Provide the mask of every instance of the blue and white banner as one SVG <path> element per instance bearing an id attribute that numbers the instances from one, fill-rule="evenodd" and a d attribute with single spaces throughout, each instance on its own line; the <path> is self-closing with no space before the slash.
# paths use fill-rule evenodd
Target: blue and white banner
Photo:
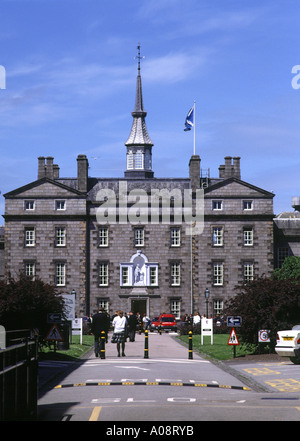
<path id="1" fill-rule="evenodd" d="M 194 125 L 194 106 L 193 106 L 188 113 L 185 122 L 185 127 L 184 131 L 190 131 L 191 129 Z"/>

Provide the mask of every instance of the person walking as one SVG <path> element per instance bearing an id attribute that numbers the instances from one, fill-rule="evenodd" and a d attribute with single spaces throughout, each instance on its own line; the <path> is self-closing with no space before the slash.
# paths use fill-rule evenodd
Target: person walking
<path id="1" fill-rule="evenodd" d="M 125 344 L 127 336 L 126 337 L 127 329 L 127 320 L 125 316 L 123 315 L 123 311 L 119 311 L 118 314 L 113 320 L 112 324 L 114 328 L 113 336 L 112 337 L 111 342 L 117 344 L 118 357 L 120 357 L 120 348 L 122 344 L 122 356 L 125 356 Z"/>
<path id="2" fill-rule="evenodd" d="M 91 331 L 94 336 L 94 344 L 95 356 L 97 357 L 100 355 L 101 358 L 104 358 L 103 349 L 104 351 L 104 343 L 102 338 L 101 340 L 101 334 L 104 330 L 105 334 L 105 339 L 107 339 L 107 335 L 109 328 L 109 320 L 107 315 L 102 307 L 100 307 L 98 313 L 94 314 L 92 318 L 91 325 Z"/>

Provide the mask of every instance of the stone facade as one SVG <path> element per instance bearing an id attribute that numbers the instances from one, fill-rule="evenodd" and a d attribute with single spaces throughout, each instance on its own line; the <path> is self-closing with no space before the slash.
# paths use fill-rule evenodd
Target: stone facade
<path id="1" fill-rule="evenodd" d="M 79 192 L 45 176 L 35 182 L 11 192 L 6 195 L 5 224 L 5 274 L 16 278 L 20 272 L 24 272 L 31 277 L 38 277 L 48 283 L 57 284 L 59 292 L 70 294 L 74 285 L 80 294 L 78 301 L 78 312 L 85 312 L 79 305 L 85 304 L 86 290 L 86 197 Z M 64 283 L 58 283 L 56 271 L 59 264 L 64 265 L 65 277 Z"/>
<path id="2" fill-rule="evenodd" d="M 140 70 L 139 65 L 133 123 L 129 137 L 125 144 L 127 168 L 122 179 L 88 177 L 88 159 L 84 154 L 77 157 L 77 178 L 59 178 L 59 166 L 53 163 L 53 157 L 38 157 L 38 180 L 5 194 L 5 273 L 15 276 L 22 270 L 30 277 L 39 277 L 46 282 L 54 283 L 60 293 L 68 294 L 76 290 L 76 311 L 78 316 L 93 313 L 100 304 L 112 314 L 118 309 L 145 312 L 152 317 L 164 312 L 173 312 L 177 317 L 197 311 L 204 314 L 206 306 L 204 291 L 210 289 L 209 316 L 221 312 L 226 299 L 233 295 L 235 286 L 262 274 L 269 275 L 273 269 L 273 194 L 241 180 L 240 157 L 225 157 L 225 164 L 219 167 L 219 177 L 213 178 L 201 171 L 201 159 L 197 154 L 191 157 L 186 178 L 155 178 L 152 168 L 152 142 L 148 134 L 145 122 L 146 113 L 143 106 Z M 191 220 L 187 213 L 189 201 L 193 210 Z M 155 198 L 158 194 L 165 199 Z"/>
<path id="3" fill-rule="evenodd" d="M 274 256 L 275 258 L 275 267 L 279 269 L 282 265 L 285 258 L 291 256 L 300 256 L 300 197 L 292 197 L 292 206 L 294 210 L 289 212 L 283 212 L 276 216 L 274 220 L 274 226 L 275 248 Z"/>
<path id="4" fill-rule="evenodd" d="M 5 272 L 14 276 L 34 264 L 34 273 L 29 275 L 42 278 L 46 282 L 57 284 L 58 292 L 70 294 L 73 288 L 76 292 L 76 308 L 78 316 L 94 312 L 100 303 L 112 313 L 117 309 L 146 311 L 152 317 L 163 311 L 174 312 L 179 316 L 196 310 L 205 313 L 204 289 L 210 289 L 209 313 L 214 314 L 221 311 L 225 300 L 234 294 L 235 286 L 262 274 L 269 275 L 273 269 L 273 194 L 242 181 L 231 171 L 229 177 L 208 178 L 204 181 L 200 175 L 200 160 L 192 156 L 189 167 L 189 178 L 179 179 L 133 178 L 107 179 L 87 177 L 87 158 L 81 154 L 78 172 L 84 185 L 87 191 L 78 191 L 78 179 L 48 178 L 46 170 L 37 181 L 6 194 L 5 225 Z M 192 185 L 195 191 L 203 186 L 204 204 L 204 223 L 202 233 L 191 236 L 186 231 L 187 224 L 181 210 L 185 203 L 185 193 Z M 153 207 L 151 195 L 154 190 L 167 191 L 167 195 L 180 195 L 180 217 L 176 216 L 176 201 L 170 203 L 170 222 L 162 222 L 163 206 L 159 206 L 158 224 L 153 222 Z M 134 193 L 137 189 L 146 195 L 147 216 L 140 222 L 129 222 L 130 209 L 134 215 L 136 207 Z M 115 222 L 100 223 L 98 213 L 102 206 L 108 208 L 106 195 L 109 189 L 113 195 L 116 213 Z M 135 283 L 133 272 L 136 268 L 138 259 L 147 273 L 143 282 Z M 126 189 L 126 210 L 127 221 L 120 223 L 121 189 Z M 63 280 L 58 280 L 57 267 L 63 265 Z"/>

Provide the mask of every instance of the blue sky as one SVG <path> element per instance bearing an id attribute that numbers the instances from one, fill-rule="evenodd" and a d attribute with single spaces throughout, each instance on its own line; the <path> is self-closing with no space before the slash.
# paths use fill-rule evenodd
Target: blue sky
<path id="1" fill-rule="evenodd" d="M 291 209 L 291 196 L 299 196 L 300 140 L 300 89 L 292 88 L 292 67 L 300 64 L 300 1 L 293 0 L 107 0 L 0 0 L 0 64 L 6 70 L 6 89 L 0 89 L 0 144 L 1 162 L 0 185 L 0 214 L 4 214 L 3 194 L 37 179 L 37 156 L 53 156 L 62 177 L 76 176 L 77 169 L 76 158 L 78 154 L 87 154 L 90 164 L 90 176 L 123 178 L 126 167 L 125 143 L 131 129 L 137 71 L 136 46 L 141 42 L 143 93 L 148 131 L 153 143 L 153 168 L 156 177 L 188 177 L 188 163 L 193 151 L 193 135 L 183 131 L 186 114 L 196 99 L 196 153 L 200 155 L 202 168 L 210 170 L 211 176 L 218 177 L 218 166 L 224 163 L 224 156 L 240 156 L 242 179 L 275 194 L 274 213 Z"/>

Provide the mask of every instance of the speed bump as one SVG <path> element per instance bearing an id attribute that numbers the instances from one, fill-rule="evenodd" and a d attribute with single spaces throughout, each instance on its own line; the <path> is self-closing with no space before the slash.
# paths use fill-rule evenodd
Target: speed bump
<path id="1" fill-rule="evenodd" d="M 208 383 L 200 383 L 166 382 L 125 382 L 119 381 L 121 382 L 93 382 L 75 383 L 63 384 L 55 386 L 54 389 L 69 388 L 74 387 L 97 386 L 157 386 L 174 386 L 179 387 L 177 386 L 183 387 L 187 386 L 192 387 L 199 387 L 216 388 L 231 389 L 248 391 L 252 390 L 248 387 L 238 386 L 223 385 Z"/>

